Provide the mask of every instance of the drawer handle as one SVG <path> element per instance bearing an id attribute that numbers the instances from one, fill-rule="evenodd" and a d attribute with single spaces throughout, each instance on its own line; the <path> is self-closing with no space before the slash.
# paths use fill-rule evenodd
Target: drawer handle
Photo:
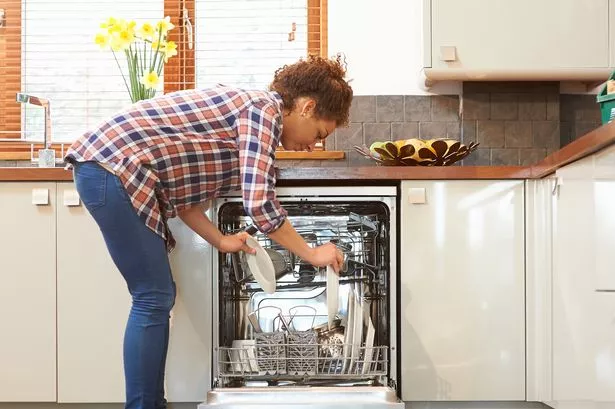
<path id="1" fill-rule="evenodd" d="M 32 204 L 39 206 L 44 206 L 49 205 L 49 189 L 38 188 L 32 190 Z"/>
<path id="2" fill-rule="evenodd" d="M 79 206 L 80 204 L 80 198 L 78 192 L 75 190 L 65 190 L 63 196 L 63 204 L 68 207 L 72 207 Z"/>

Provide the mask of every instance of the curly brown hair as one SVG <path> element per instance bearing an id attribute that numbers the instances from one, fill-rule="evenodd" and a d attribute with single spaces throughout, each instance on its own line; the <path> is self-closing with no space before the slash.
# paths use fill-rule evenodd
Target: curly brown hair
<path id="1" fill-rule="evenodd" d="M 302 59 L 291 65 L 286 65 L 276 70 L 273 81 L 268 88 L 272 91 L 276 91 L 282 98 L 284 105 L 287 109 L 293 109 L 297 98 L 302 97 L 310 97 L 316 101 L 315 115 L 319 118 L 336 121 L 337 126 L 344 126 L 348 124 L 350 107 L 354 91 L 345 79 L 346 69 L 342 56 L 338 54 L 333 60 L 311 55 L 306 60 Z"/>

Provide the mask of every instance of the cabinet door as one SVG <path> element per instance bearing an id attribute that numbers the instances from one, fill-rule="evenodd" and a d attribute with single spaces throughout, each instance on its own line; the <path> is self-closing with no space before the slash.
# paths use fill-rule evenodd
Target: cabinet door
<path id="1" fill-rule="evenodd" d="M 401 275 L 400 280 L 401 314 L 402 400 L 407 401 L 434 401 L 525 400 L 524 231 L 524 181 L 466 181 L 402 182 L 401 209 Z M 424 189 L 425 203 L 420 202 Z"/>
<path id="2" fill-rule="evenodd" d="M 590 68 L 609 67 L 609 13 L 608 0 L 579 1 L 575 0 L 545 1 L 521 0 L 513 1 L 495 0 L 431 0 L 431 10 L 432 68 L 496 69 L 512 70 L 517 69 Z M 457 53 L 457 61 L 448 63 L 440 59 L 440 46 L 455 46 Z"/>
<path id="3" fill-rule="evenodd" d="M 170 256 L 171 268 L 177 291 L 176 302 L 171 314 L 171 325 L 169 349 L 167 362 L 166 383 L 168 400 L 174 402 L 200 402 L 206 400 L 206 393 L 211 389 L 212 359 L 213 344 L 212 339 L 213 317 L 212 262 L 213 253 L 211 245 L 195 233 L 179 219 L 169 219 L 169 227 L 178 243 Z"/>
<path id="4" fill-rule="evenodd" d="M 74 192 L 73 183 L 61 183 L 58 189 L 58 344 L 59 402 L 123 402 L 125 398 L 122 353 L 124 331 L 131 303 L 129 294 L 124 281 L 109 255 L 98 227 L 83 205 L 66 207 L 63 203 L 64 194 Z M 171 254 L 171 267 L 177 287 L 177 299 L 171 314 L 171 327 L 166 376 L 167 399 L 172 402 L 202 402 L 211 384 L 211 257 L 211 248 L 180 221 L 172 220 L 170 226 L 177 241 L 177 247 Z"/>
<path id="5" fill-rule="evenodd" d="M 613 170 L 614 157 L 612 149 L 584 159 L 558 170 L 557 174 L 561 182 L 555 203 L 553 243 L 554 254 L 553 289 L 553 399 L 557 401 L 580 401 L 615 402 L 615 340 L 615 299 L 613 273 L 613 250 L 615 242 L 614 221 L 612 201 L 615 197 L 615 181 Z"/>
<path id="6" fill-rule="evenodd" d="M 56 232 L 55 211 L 55 183 L 37 183 L 9 182 L 0 184 L 0 269 L 1 283 L 0 310 L 3 315 L 0 334 L 0 402 L 54 402 L 56 398 L 56 309 L 55 236 Z M 33 194 L 43 201 L 40 205 L 33 204 Z"/>
<path id="7" fill-rule="evenodd" d="M 563 184 L 559 187 L 554 207 L 553 242 L 553 352 L 553 400 L 560 401 L 592 400 L 594 381 L 595 312 L 595 283 L 594 279 L 595 261 L 593 226 L 593 184 L 591 177 L 587 179 L 563 178 Z"/>
<path id="8" fill-rule="evenodd" d="M 130 297 L 124 281 L 109 255 L 98 227 L 83 205 L 69 206 L 64 204 L 65 195 L 76 194 L 73 183 L 58 183 L 57 219 L 58 227 L 57 237 L 58 311 L 58 401 L 62 403 L 87 402 L 124 402 L 125 398 L 122 352 L 124 330 L 130 307 Z"/>

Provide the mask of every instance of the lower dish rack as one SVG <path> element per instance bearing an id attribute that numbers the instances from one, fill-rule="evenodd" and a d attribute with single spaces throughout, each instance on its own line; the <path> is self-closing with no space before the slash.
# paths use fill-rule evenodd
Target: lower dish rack
<path id="1" fill-rule="evenodd" d="M 379 376 L 387 374 L 388 355 L 388 347 L 384 346 L 369 347 L 344 344 L 333 345 L 312 343 L 299 343 L 293 341 L 304 341 L 310 337 L 287 335 L 280 333 L 271 333 L 280 335 L 276 337 L 271 337 L 264 342 L 258 338 L 252 344 L 239 347 L 217 347 L 218 361 L 218 373 L 221 377 L 264 378 L 287 379 L 306 378 L 319 379 L 317 378 L 329 379 L 333 377 L 350 377 L 355 378 Z"/>

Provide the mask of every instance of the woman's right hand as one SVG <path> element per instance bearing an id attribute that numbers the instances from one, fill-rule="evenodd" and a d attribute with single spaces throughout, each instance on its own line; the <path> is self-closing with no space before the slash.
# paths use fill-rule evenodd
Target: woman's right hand
<path id="1" fill-rule="evenodd" d="M 336 273 L 338 274 L 343 264 L 343 255 L 339 249 L 332 243 L 328 243 L 311 249 L 309 256 L 304 259 L 316 267 L 324 267 L 331 265 Z"/>

